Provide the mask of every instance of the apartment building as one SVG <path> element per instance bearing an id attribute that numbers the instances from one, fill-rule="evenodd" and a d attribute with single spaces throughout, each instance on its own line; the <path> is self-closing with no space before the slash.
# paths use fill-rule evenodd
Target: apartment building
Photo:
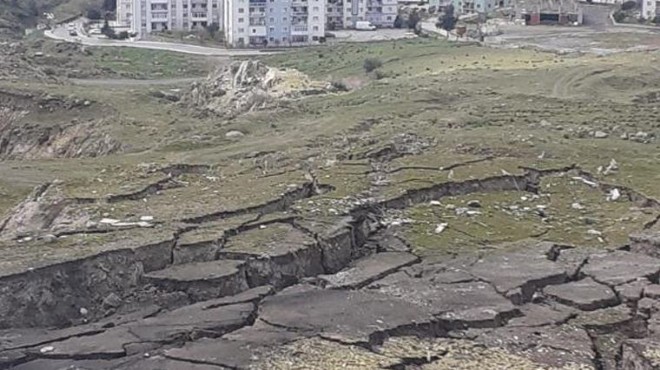
<path id="1" fill-rule="evenodd" d="M 327 0 L 327 27 L 330 29 L 355 28 L 357 21 L 369 21 L 377 27 L 384 28 L 392 28 L 398 13 L 398 0 Z"/>
<path id="2" fill-rule="evenodd" d="M 117 0 L 117 20 L 119 24 L 128 27 L 140 37 L 153 32 L 168 30 L 193 30 L 202 28 L 214 23 L 222 26 L 223 0 Z"/>
<path id="3" fill-rule="evenodd" d="M 326 8 L 325 0 L 225 0 L 223 17 L 224 21 L 223 27 L 226 41 L 229 46 L 242 47 L 297 46 L 318 43 L 325 37 Z"/>
<path id="4" fill-rule="evenodd" d="M 659 1 L 653 0 L 641 0 L 642 9 L 641 14 L 641 18 L 652 20 L 659 15 L 660 7 Z"/>

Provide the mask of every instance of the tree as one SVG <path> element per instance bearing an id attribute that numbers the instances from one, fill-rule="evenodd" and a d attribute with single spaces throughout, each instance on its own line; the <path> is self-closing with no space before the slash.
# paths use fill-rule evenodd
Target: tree
<path id="1" fill-rule="evenodd" d="M 103 0 L 103 3 L 102 8 L 107 12 L 113 12 L 116 10 L 116 6 L 117 2 L 116 0 Z"/>
<path id="2" fill-rule="evenodd" d="M 408 18 L 408 23 L 407 21 L 408 28 L 412 30 L 416 30 L 418 24 L 421 20 L 421 17 L 416 9 L 411 12 L 411 13 Z"/>
<path id="3" fill-rule="evenodd" d="M 403 28 L 404 24 L 404 21 L 400 15 L 397 15 L 394 22 L 393 27 L 398 29 Z"/>
<path id="4" fill-rule="evenodd" d="M 448 33 L 455 28 L 457 19 L 454 15 L 454 6 L 450 3 L 445 10 L 444 14 L 440 17 L 439 22 L 440 27 Z"/>
<path id="5" fill-rule="evenodd" d="M 102 18 L 102 14 L 101 10 L 95 7 L 89 7 L 86 12 L 87 18 L 91 20 L 99 20 Z"/>
<path id="6" fill-rule="evenodd" d="M 217 23 L 214 22 L 205 27 L 205 28 L 208 34 L 211 39 L 215 39 L 215 37 L 220 29 L 220 27 L 218 23 Z"/>
<path id="7" fill-rule="evenodd" d="M 116 33 L 113 28 L 111 28 L 107 19 L 106 19 L 102 28 L 101 29 L 101 33 L 110 39 L 116 39 L 117 37 Z"/>
<path id="8" fill-rule="evenodd" d="M 364 61 L 363 67 L 366 72 L 369 73 L 381 67 L 382 65 L 382 61 L 376 58 L 366 58 Z"/>
<path id="9" fill-rule="evenodd" d="M 631 1 L 627 1 L 622 4 L 620 9 L 625 11 L 635 9 L 637 6 L 637 2 L 632 0 Z"/>

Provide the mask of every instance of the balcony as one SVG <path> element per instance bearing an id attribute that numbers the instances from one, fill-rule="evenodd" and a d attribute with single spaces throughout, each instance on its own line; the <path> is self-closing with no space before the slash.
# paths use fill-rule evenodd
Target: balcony
<path id="1" fill-rule="evenodd" d="M 293 25 L 291 28 L 291 34 L 294 35 L 305 35 L 308 33 L 309 29 L 307 25 Z"/>
<path id="2" fill-rule="evenodd" d="M 251 17 L 249 20 L 249 25 L 252 26 L 265 26 L 266 24 L 266 18 L 264 17 Z"/>

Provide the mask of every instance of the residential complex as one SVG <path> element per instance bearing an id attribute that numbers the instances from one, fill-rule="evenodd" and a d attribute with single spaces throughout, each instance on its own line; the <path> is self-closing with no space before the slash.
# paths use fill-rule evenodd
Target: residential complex
<path id="1" fill-rule="evenodd" d="M 139 37 L 155 32 L 167 30 L 181 30 L 190 31 L 203 28 L 215 23 L 224 33 L 228 46 L 241 47 L 292 46 L 321 42 L 325 35 L 326 9 L 324 0 L 117 0 L 117 20 L 120 25 L 128 27 Z"/>
<path id="2" fill-rule="evenodd" d="M 368 21 L 377 27 L 384 28 L 388 28 L 393 27 L 398 11 L 398 0 L 327 0 L 327 27 L 330 29 L 355 28 L 357 22 L 362 21 Z"/>
<path id="3" fill-rule="evenodd" d="M 168 30 L 192 30 L 205 27 L 213 23 L 221 24 L 223 11 L 223 0 L 117 0 L 117 20 L 120 25 L 127 26 L 140 37 L 153 32 Z"/>

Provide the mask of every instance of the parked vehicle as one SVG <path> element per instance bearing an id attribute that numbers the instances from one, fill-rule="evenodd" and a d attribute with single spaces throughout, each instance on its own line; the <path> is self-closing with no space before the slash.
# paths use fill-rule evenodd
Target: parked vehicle
<path id="1" fill-rule="evenodd" d="M 371 22 L 367 21 L 357 21 L 356 24 L 355 29 L 358 30 L 368 30 L 373 31 L 371 30 L 376 30 L 376 26 L 374 26 Z"/>

